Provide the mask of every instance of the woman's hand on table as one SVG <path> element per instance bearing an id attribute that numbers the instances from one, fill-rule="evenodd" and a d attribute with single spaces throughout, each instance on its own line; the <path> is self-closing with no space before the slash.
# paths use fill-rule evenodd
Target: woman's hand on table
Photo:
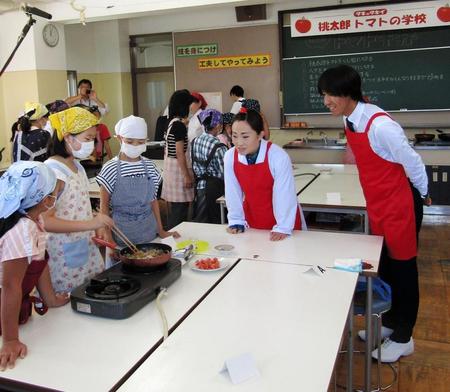
<path id="1" fill-rule="evenodd" d="M 17 359 L 18 358 L 24 359 L 27 354 L 27 346 L 21 342 L 17 339 L 9 341 L 3 342 L 3 345 L 0 351 L 0 370 L 3 371 L 8 368 L 13 369 Z"/>
<path id="2" fill-rule="evenodd" d="M 227 232 L 231 234 L 236 234 L 243 233 L 245 231 L 245 227 L 242 225 L 232 225 L 227 228 Z"/>
<path id="3" fill-rule="evenodd" d="M 283 240 L 290 235 L 288 235 L 288 234 L 276 232 L 271 232 L 270 235 L 270 241 L 279 241 Z"/>
<path id="4" fill-rule="evenodd" d="M 179 233 L 176 231 L 169 231 L 161 230 L 158 234 L 160 238 L 166 238 L 172 236 L 174 238 L 179 238 L 181 237 Z"/>

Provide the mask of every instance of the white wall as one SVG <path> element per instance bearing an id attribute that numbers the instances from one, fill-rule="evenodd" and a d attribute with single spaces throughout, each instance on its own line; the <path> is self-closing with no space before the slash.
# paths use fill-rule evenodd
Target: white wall
<path id="1" fill-rule="evenodd" d="M 10 12 L 0 15 L 0 61 L 2 67 L 16 45 L 19 36 L 28 19 L 25 14 L 17 12 Z M 20 71 L 36 69 L 34 38 L 35 32 L 33 26 L 28 33 L 5 72 L 12 71 Z"/>
<path id="2" fill-rule="evenodd" d="M 75 70 L 80 73 L 90 73 L 129 72 L 130 68 L 128 41 L 128 24 L 124 21 L 113 20 L 101 22 L 89 23 L 84 26 L 80 24 L 65 25 L 67 69 L 71 70 Z"/>

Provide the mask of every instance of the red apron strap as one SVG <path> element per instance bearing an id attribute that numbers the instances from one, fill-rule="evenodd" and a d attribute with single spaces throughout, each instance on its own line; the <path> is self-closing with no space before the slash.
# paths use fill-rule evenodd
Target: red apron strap
<path id="1" fill-rule="evenodd" d="M 373 121 L 377 118 L 383 116 L 388 116 L 390 118 L 392 117 L 388 114 L 384 112 L 379 112 L 372 115 L 372 116 L 369 120 L 367 124 L 364 132 L 367 133 L 369 130 L 371 126 Z"/>

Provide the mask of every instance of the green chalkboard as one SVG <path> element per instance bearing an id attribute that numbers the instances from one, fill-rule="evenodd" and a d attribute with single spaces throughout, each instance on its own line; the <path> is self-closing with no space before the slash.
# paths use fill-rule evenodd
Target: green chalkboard
<path id="1" fill-rule="evenodd" d="M 363 82 L 363 93 L 373 103 L 388 111 L 409 110 L 440 110 L 450 109 L 450 27 L 391 31 L 371 33 L 334 35 L 305 38 L 290 38 L 290 27 L 284 27 L 282 31 L 282 81 L 284 114 L 324 113 L 328 112 L 323 103 L 322 98 L 317 92 L 317 81 L 321 73 L 328 68 L 341 64 L 351 65 L 360 72 Z"/>

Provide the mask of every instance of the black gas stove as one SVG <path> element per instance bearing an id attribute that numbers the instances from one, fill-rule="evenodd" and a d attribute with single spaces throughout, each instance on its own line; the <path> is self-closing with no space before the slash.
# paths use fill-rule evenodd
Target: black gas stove
<path id="1" fill-rule="evenodd" d="M 172 258 L 168 263 L 157 268 L 145 269 L 135 268 L 119 263 L 104 271 L 96 276 L 88 282 L 74 289 L 71 293 L 71 306 L 76 311 L 102 317 L 116 319 L 124 319 L 129 317 L 157 297 L 159 292 L 162 287 L 167 287 L 175 281 L 181 276 L 181 261 Z"/>

